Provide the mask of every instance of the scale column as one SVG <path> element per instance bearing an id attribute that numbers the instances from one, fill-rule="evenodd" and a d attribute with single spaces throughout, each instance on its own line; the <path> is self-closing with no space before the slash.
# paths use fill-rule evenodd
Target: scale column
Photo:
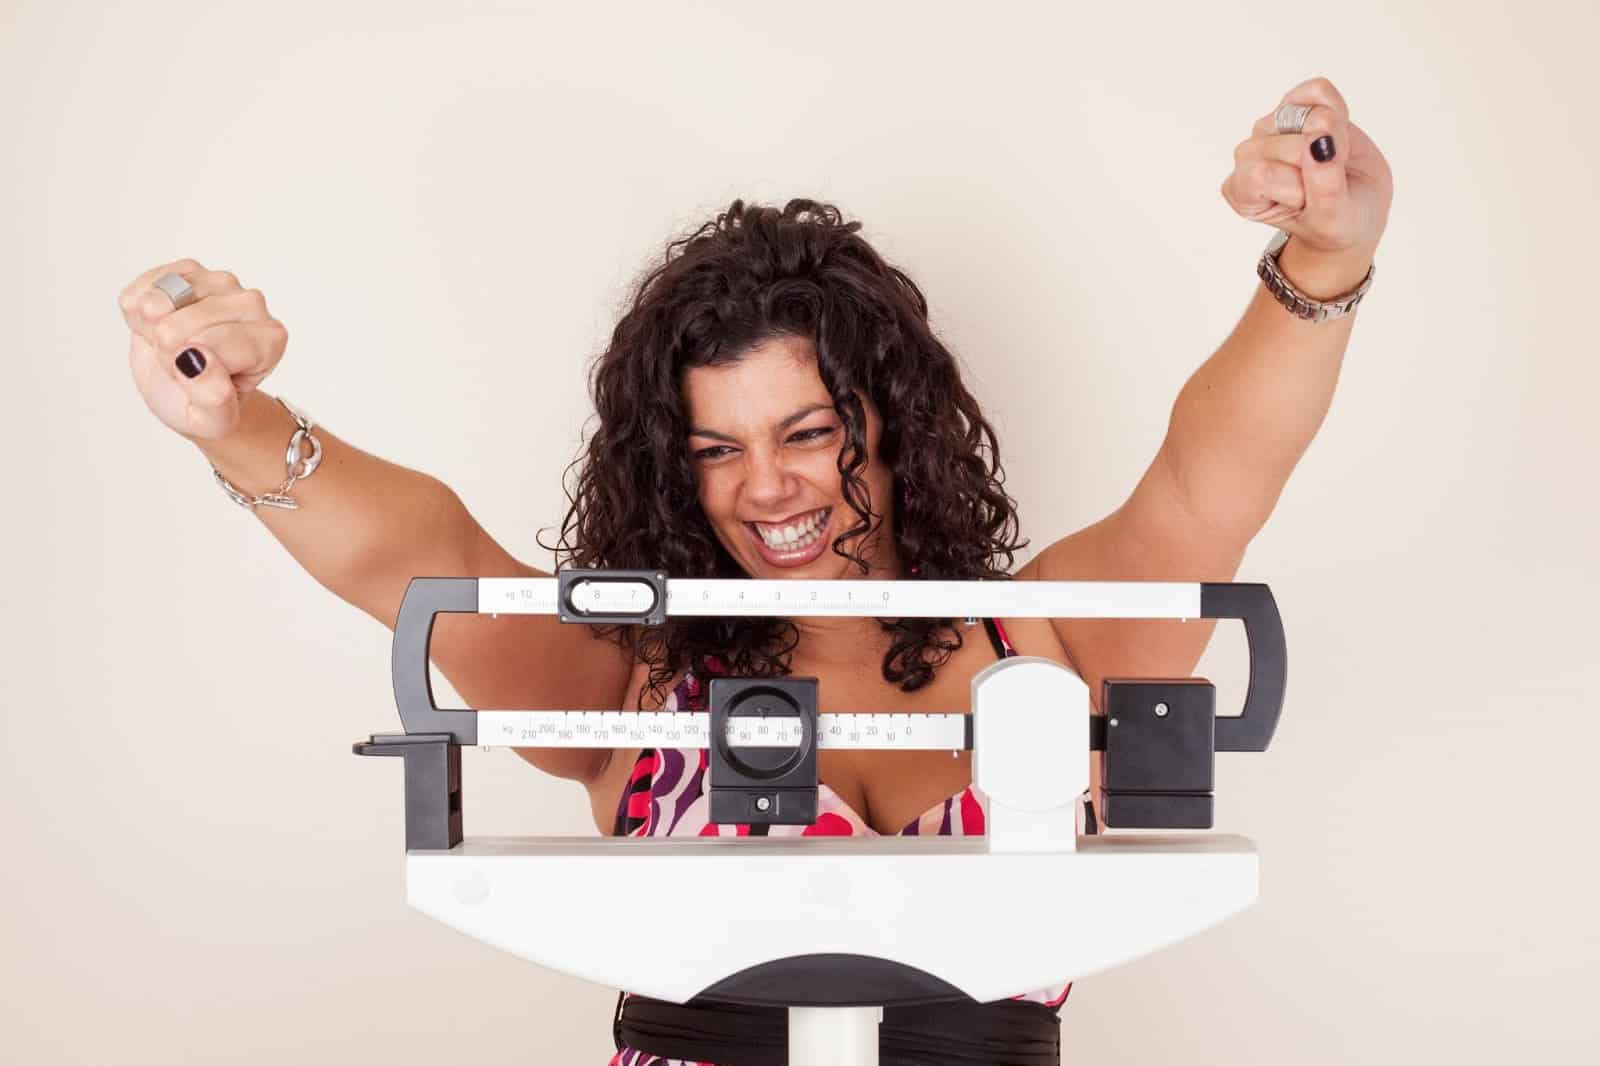
<path id="1" fill-rule="evenodd" d="M 793 1066 L 879 1066 L 879 1029 L 883 1014 L 882 1006 L 852 1007 L 788 1007 L 788 1063 Z"/>

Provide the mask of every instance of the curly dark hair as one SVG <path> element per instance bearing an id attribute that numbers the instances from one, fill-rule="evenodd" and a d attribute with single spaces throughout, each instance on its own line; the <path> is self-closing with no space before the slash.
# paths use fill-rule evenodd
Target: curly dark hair
<path id="1" fill-rule="evenodd" d="M 638 279 L 629 307 L 591 367 L 590 385 L 599 426 L 566 472 L 580 466 L 575 492 L 562 483 L 570 503 L 556 547 L 557 566 L 660 569 L 675 578 L 748 578 L 716 537 L 699 505 L 680 384 L 685 369 L 731 363 L 767 340 L 790 335 L 814 342 L 819 373 L 846 431 L 838 462 L 842 494 L 859 521 L 835 538 L 831 548 L 866 573 L 869 567 L 852 546 L 880 519 L 858 474 L 867 464 L 864 411 L 855 390 L 869 396 L 881 414 L 880 459 L 893 471 L 895 545 L 907 574 L 923 580 L 1007 579 L 1018 543 L 1015 503 L 1006 492 L 996 436 L 960 376 L 957 361 L 929 328 L 926 298 L 906 274 L 885 262 L 834 205 L 793 198 L 781 209 L 735 200 L 723 214 L 667 244 L 662 260 Z M 666 683 L 687 666 L 702 670 L 707 657 L 735 676 L 787 675 L 800 631 L 784 618 L 675 618 L 658 627 L 627 625 L 597 629 L 652 667 L 646 685 L 660 704 Z M 881 668 L 884 679 L 908 692 L 924 687 L 963 642 L 951 619 L 878 619 L 895 636 Z"/>

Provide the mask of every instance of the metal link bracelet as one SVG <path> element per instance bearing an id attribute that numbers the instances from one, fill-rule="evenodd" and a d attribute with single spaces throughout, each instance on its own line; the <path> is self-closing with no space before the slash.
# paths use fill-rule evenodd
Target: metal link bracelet
<path id="1" fill-rule="evenodd" d="M 292 406 L 280 395 L 277 400 L 293 417 L 298 427 L 289 442 L 286 452 L 286 479 L 275 491 L 259 496 L 249 496 L 231 484 L 213 464 L 212 468 L 216 482 L 235 503 L 252 511 L 259 505 L 291 510 L 298 509 L 299 503 L 288 495 L 295 482 L 310 477 L 321 461 L 322 447 L 318 438 L 313 435 L 314 422 Z M 309 441 L 312 453 L 308 456 L 301 455 L 302 443 Z"/>

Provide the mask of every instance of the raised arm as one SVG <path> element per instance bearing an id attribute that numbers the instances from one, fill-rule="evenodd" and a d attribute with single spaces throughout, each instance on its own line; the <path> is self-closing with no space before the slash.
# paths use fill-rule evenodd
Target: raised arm
<path id="1" fill-rule="evenodd" d="M 131 329 L 130 364 L 135 381 L 150 411 L 195 446 L 229 482 L 251 496 L 276 489 L 285 478 L 286 448 L 297 426 L 288 410 L 257 387 L 283 356 L 288 331 L 268 314 L 259 290 L 243 290 L 232 273 L 206 270 L 191 259 L 148 270 L 126 288 L 118 302 Z M 438 479 L 370 455 L 319 424 L 314 431 L 322 446 L 321 462 L 313 473 L 292 486 L 295 511 L 257 505 L 252 514 L 320 585 L 393 629 L 407 585 L 416 576 L 546 576 L 515 560 L 486 534 L 453 491 Z M 585 626 L 563 625 L 553 616 L 446 615 L 435 622 L 431 659 L 469 706 L 478 709 L 608 709 L 622 706 L 632 658 Z M 521 748 L 518 754 L 546 772 L 588 783 L 604 768 L 609 751 Z M 179 309 L 150 284 L 168 270 L 188 279 L 199 299 Z M 211 487 L 218 507 L 232 507 L 223 493 Z"/>
<path id="2" fill-rule="evenodd" d="M 1258 283 L 1244 317 L 1214 355 L 1195 372 L 1178 396 L 1162 451 L 1190 511 L 1211 525 L 1250 538 L 1267 520 L 1289 476 L 1320 427 L 1330 405 L 1357 313 L 1314 323 L 1292 314 Z M 1234 169 L 1222 184 L 1222 195 L 1240 216 L 1272 225 L 1289 236 L 1277 259 L 1284 277 L 1303 295 L 1322 302 L 1352 293 L 1366 277 L 1385 228 L 1394 192 L 1390 167 L 1374 143 L 1351 120 L 1342 94 L 1326 79 L 1316 77 L 1290 90 L 1278 104 L 1309 108 L 1300 133 L 1276 133 L 1277 108 L 1256 120 L 1251 136 L 1234 148 Z"/>
<path id="3" fill-rule="evenodd" d="M 1290 475 L 1320 427 L 1330 406 L 1357 312 L 1315 324 L 1291 314 L 1258 282 L 1242 319 L 1218 350 L 1195 371 L 1174 402 L 1165 439 L 1147 471 L 1126 502 L 1103 520 L 1048 546 L 1017 575 L 1052 580 L 1232 580 L 1251 540 L 1268 520 Z M 1302 294 L 1321 301 L 1349 293 L 1365 278 L 1387 219 L 1393 189 L 1389 168 L 1374 144 L 1350 121 L 1343 99 L 1327 79 L 1313 79 L 1292 89 L 1279 103 L 1311 107 L 1301 134 L 1277 134 L 1273 112 L 1256 121 L 1252 136 L 1235 150 L 1235 170 L 1223 184 L 1223 195 L 1242 216 L 1273 224 L 1291 235 L 1278 260 L 1285 276 Z M 1190 674 L 1212 636 L 1215 621 L 1057 619 L 1056 632 L 1098 701 L 1100 680 L 1107 676 L 1180 677 Z"/>
<path id="4" fill-rule="evenodd" d="M 302 506 L 296 512 L 256 507 L 258 519 L 319 584 L 393 630 L 408 583 L 416 576 L 547 577 L 548 573 L 515 560 L 484 530 L 450 486 L 429 475 L 394 464 L 347 443 L 319 425 L 324 458 L 314 475 L 294 487 Z M 447 614 L 437 618 L 430 644 L 430 658 L 468 706 L 477 709 L 614 709 L 622 706 L 632 659 L 588 626 L 564 625 L 553 616 L 504 615 L 499 617 Z M 258 389 L 242 399 L 238 430 L 219 440 L 195 442 L 228 481 L 241 486 L 265 486 L 282 477 L 284 445 L 295 426 L 287 411 Z M 527 762 L 553 775 L 588 783 L 605 768 L 608 749 L 514 748 Z"/>
<path id="5" fill-rule="evenodd" d="M 1268 519 L 1290 475 L 1319 430 L 1329 410 L 1359 307 L 1347 316 L 1316 324 L 1292 315 L 1259 283 L 1242 318 L 1220 348 L 1193 373 L 1175 401 L 1162 451 L 1190 512 L 1248 542 Z M 1349 292 L 1361 283 L 1373 262 L 1373 251 L 1362 248 L 1347 254 L 1320 254 L 1291 239 L 1280 254 L 1281 270 L 1298 290 L 1318 300 Z"/>

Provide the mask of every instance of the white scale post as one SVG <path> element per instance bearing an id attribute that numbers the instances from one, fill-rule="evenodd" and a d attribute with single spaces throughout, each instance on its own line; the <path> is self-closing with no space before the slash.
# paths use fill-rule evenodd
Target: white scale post
<path id="1" fill-rule="evenodd" d="M 392 672 L 405 734 L 376 734 L 356 752 L 403 756 L 407 767 L 407 899 L 418 910 L 480 940 L 551 969 L 676 1004 L 704 998 L 788 1007 L 791 1064 L 876 1065 L 883 1005 L 958 998 L 984 1003 L 1069 981 L 1148 954 L 1209 928 L 1255 902 L 1259 861 L 1252 841 L 1238 836 L 1195 832 L 1078 835 L 1076 804 L 1087 783 L 1091 749 L 1104 759 L 1105 819 L 1110 827 L 1211 826 L 1210 753 L 1266 749 L 1281 710 L 1286 668 L 1281 620 L 1266 585 L 1150 582 L 681 580 L 639 571 L 565 571 L 550 579 L 416 578 L 408 589 L 395 630 Z M 1107 682 L 1102 716 L 1091 717 L 1088 687 L 1075 673 L 1050 659 L 1022 656 L 999 660 L 972 679 L 971 711 L 925 714 L 800 713 L 751 718 L 720 710 L 713 686 L 713 712 L 441 710 L 433 702 L 426 652 L 434 618 L 440 613 L 550 613 L 574 623 L 661 623 L 669 615 L 771 616 L 1237 618 L 1244 622 L 1251 655 L 1250 686 L 1242 716 L 1214 717 L 1211 686 L 1195 679 Z M 725 753 L 803 746 L 809 714 L 815 747 L 972 751 L 973 783 L 989 800 L 985 837 L 468 838 L 462 833 L 460 746 L 715 748 Z M 638 951 L 639 931 L 622 921 L 645 883 L 716 886 L 649 927 L 649 951 Z M 1172 746 L 1175 738 L 1205 752 L 1153 781 L 1144 744 Z M 947 921 L 951 898 L 967 901 L 960 923 Z"/>

